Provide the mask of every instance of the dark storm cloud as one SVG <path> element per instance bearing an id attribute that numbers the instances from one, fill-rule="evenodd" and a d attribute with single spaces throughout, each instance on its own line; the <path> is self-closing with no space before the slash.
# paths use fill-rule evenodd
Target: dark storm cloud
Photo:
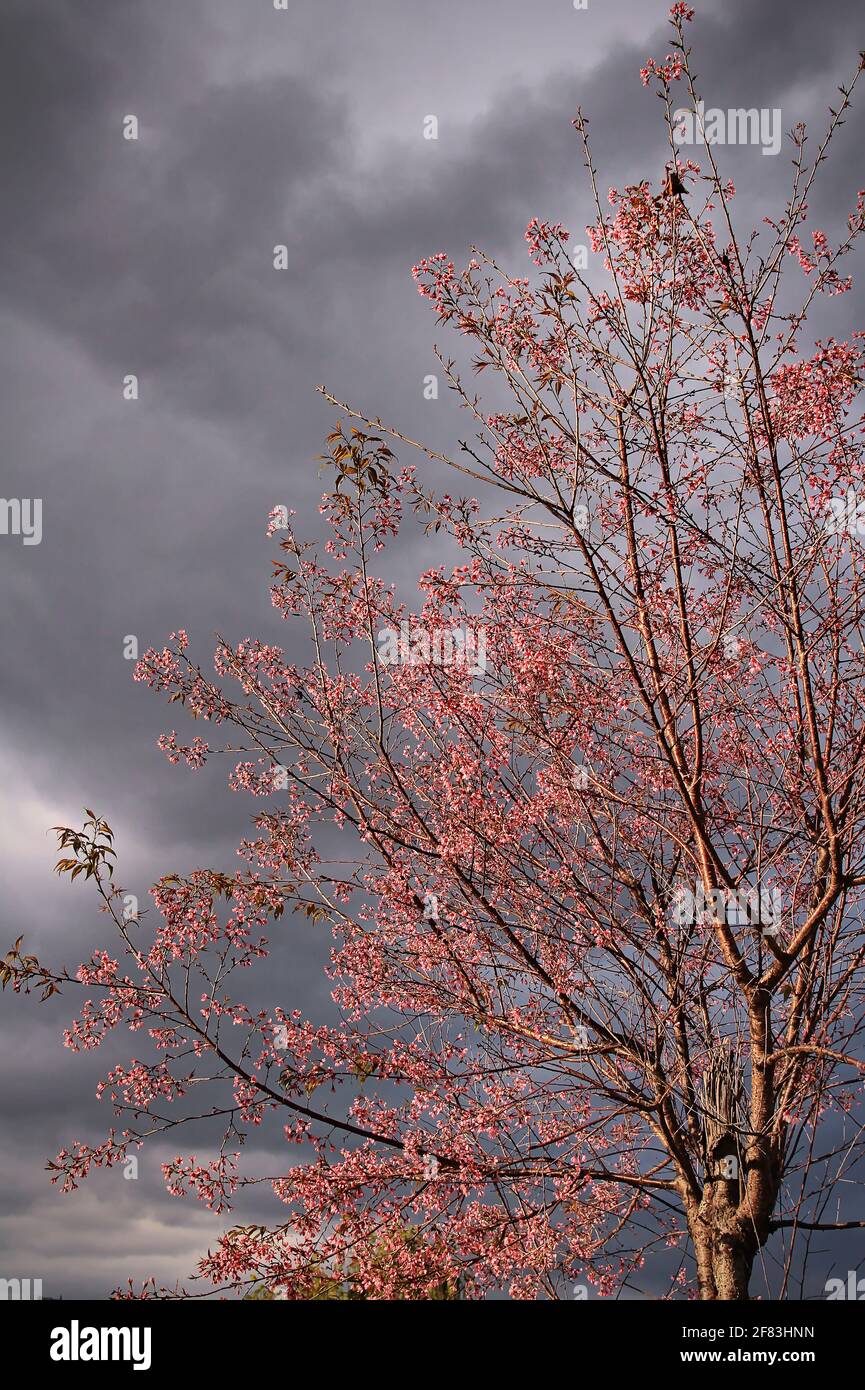
<path id="1" fill-rule="evenodd" d="M 434 8 L 390 0 L 355 5 L 299 0 L 291 18 L 226 0 L 7 1 L 0 22 L 0 145 L 5 209 L 0 225 L 0 380 L 4 425 L 3 495 L 44 498 L 44 540 L 38 548 L 0 541 L 4 710 L 1 886 L 9 941 L 23 931 L 39 952 L 72 966 L 103 940 L 84 891 L 53 879 L 50 828 L 93 804 L 116 825 L 124 883 L 141 895 L 159 874 L 204 863 L 228 867 L 254 807 L 227 792 L 219 767 L 194 776 L 170 767 L 152 746 L 157 732 L 182 723 L 132 681 L 120 647 L 126 633 L 160 645 L 171 628 L 187 626 L 204 662 L 215 631 L 290 640 L 268 603 L 267 510 L 284 501 L 314 530 L 321 482 L 314 462 L 331 415 L 313 392 L 317 381 L 446 450 L 458 434 L 450 402 L 425 403 L 420 388 L 437 332 L 408 275 L 419 257 L 445 248 L 459 262 L 475 241 L 525 273 L 524 226 L 535 213 L 582 230 L 591 215 L 572 118 L 578 103 L 588 112 L 601 188 L 658 175 L 666 153 L 657 102 L 636 75 L 647 54 L 667 52 L 666 3 L 613 0 L 576 15 L 566 0 L 449 2 Z M 56 1291 L 99 1296 L 131 1274 L 169 1281 L 185 1273 L 221 1223 L 164 1195 L 154 1151 L 134 1183 L 108 1173 L 67 1201 L 47 1186 L 43 1162 L 72 1137 L 99 1139 L 112 1119 L 93 1095 L 110 1055 L 80 1058 L 57 1048 L 72 1000 L 34 1010 L 31 1000 L 2 1001 L 3 1071 L 1 1275 L 50 1275 Z M 707 104 L 783 107 L 784 126 L 821 114 L 860 48 L 858 3 L 723 3 L 701 8 L 693 34 Z M 328 1009 L 324 940 L 296 929 L 278 960 L 284 1004 L 324 1018 Z M 765 211 L 767 191 L 782 186 L 789 164 L 748 149 L 727 151 L 737 183 L 736 217 L 746 224 Z M 863 120 L 853 115 L 817 203 L 837 220 L 855 192 Z M 406 582 L 436 555 L 411 537 L 391 552 L 389 576 Z M 240 1215 L 274 1220 L 276 1202 L 257 1190 Z M 140 375 L 141 400 L 123 403 L 119 383 L 128 371 Z M 139 142 L 122 140 L 121 121 L 130 112 L 142 121 Z M 424 114 L 439 114 L 440 140 L 422 140 Z M 288 245 L 289 270 L 272 269 L 274 244 Z M 121 1038 L 110 1044 L 112 1061 L 130 1052 Z"/>
<path id="2" fill-rule="evenodd" d="M 14 214 L 4 225 L 0 282 L 9 305 L 75 339 L 97 361 L 113 369 L 165 375 L 177 394 L 200 391 L 204 404 L 230 414 L 243 401 L 248 363 L 260 366 L 274 348 L 291 345 L 294 323 L 274 288 L 271 246 L 279 240 L 297 241 L 296 222 L 305 182 L 330 161 L 341 120 L 313 82 L 289 75 L 239 87 L 209 85 L 185 60 L 191 45 L 185 29 L 177 51 L 156 43 L 153 8 L 141 43 L 141 7 L 133 23 L 128 5 L 109 17 L 102 47 L 125 55 L 125 68 L 136 56 L 153 81 L 124 79 L 92 45 L 94 21 L 82 13 L 47 26 L 35 6 L 19 16 L 4 50 L 6 66 L 0 108 L 10 175 L 5 192 Z M 122 116 L 131 112 L 141 121 L 139 141 L 122 139 Z M 177 14 L 163 9 L 173 33 Z M 199 370 L 202 354 L 208 357 L 208 372 Z"/>

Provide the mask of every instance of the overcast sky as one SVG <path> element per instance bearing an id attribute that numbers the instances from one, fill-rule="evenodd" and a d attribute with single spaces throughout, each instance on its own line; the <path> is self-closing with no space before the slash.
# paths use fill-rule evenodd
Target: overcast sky
<path id="1" fill-rule="evenodd" d="M 581 241 L 590 215 L 572 117 L 578 104 L 589 114 L 602 187 L 660 175 L 665 155 L 659 102 L 638 80 L 645 57 L 668 51 L 667 0 L 511 0 L 291 0 L 286 13 L 261 0 L 0 0 L 0 138 L 4 213 L 0 222 L 0 387 L 4 440 L 0 478 L 2 496 L 43 499 L 42 544 L 0 535 L 2 729 L 0 733 L 2 953 L 20 933 L 39 956 L 73 967 L 101 943 L 105 927 L 84 887 L 53 878 L 53 825 L 79 822 L 84 804 L 106 816 L 116 831 L 123 884 L 143 896 L 156 876 L 201 865 L 229 867 L 253 807 L 225 787 L 219 769 L 195 775 L 169 766 L 154 739 L 178 719 L 132 678 L 123 637 L 160 645 L 172 628 L 187 627 L 202 662 L 211 654 L 213 633 L 286 639 L 267 594 L 274 544 L 264 538 L 268 510 L 284 502 L 314 531 L 322 483 L 315 460 L 333 418 L 314 390 L 316 382 L 446 449 L 457 436 L 451 404 L 422 398 L 438 330 L 409 275 L 413 263 L 442 249 L 459 262 L 474 241 L 526 274 L 525 226 L 533 215 L 565 222 Z M 61 1048 L 68 1001 L 41 1006 L 7 994 L 1 1001 L 0 1277 L 41 1277 L 46 1295 L 104 1297 L 129 1276 L 169 1283 L 186 1274 L 226 1222 L 164 1193 L 158 1148 L 143 1150 L 139 1182 L 100 1172 L 70 1198 L 51 1188 L 43 1165 L 70 1139 L 99 1141 L 113 1116 L 93 1095 L 100 1075 L 127 1056 L 122 1037 L 87 1058 Z M 781 108 L 785 131 L 800 119 L 819 123 L 864 43 L 859 0 L 700 0 L 691 34 L 707 105 Z M 328 1017 L 322 934 L 297 928 L 282 973 L 282 1007 Z M 862 107 L 853 112 L 812 206 L 817 225 L 835 226 L 862 183 Z M 740 227 L 770 211 L 790 161 L 748 148 L 727 151 Z M 417 539 L 392 551 L 390 576 L 405 583 L 429 561 Z M 276 1220 L 283 1209 L 261 1192 L 237 1218 Z M 835 301 L 837 336 L 854 325 L 861 300 Z M 140 399 L 123 401 L 126 374 L 138 375 Z M 273 246 L 288 246 L 288 269 L 273 269 Z M 123 118 L 139 119 L 139 140 L 123 140 Z M 438 117 L 438 140 L 423 139 L 426 116 Z"/>

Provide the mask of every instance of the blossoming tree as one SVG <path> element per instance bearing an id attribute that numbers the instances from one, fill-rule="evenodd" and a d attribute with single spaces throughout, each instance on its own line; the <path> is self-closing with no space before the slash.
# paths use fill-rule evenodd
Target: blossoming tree
<path id="1" fill-rule="evenodd" d="M 290 624 L 306 624 L 309 661 L 295 665 L 273 644 L 219 641 L 213 679 L 192 659 L 186 633 L 146 653 L 135 674 L 211 729 L 229 731 L 235 789 L 261 799 L 241 869 L 164 877 L 152 890 L 156 915 L 125 912 L 115 880 L 110 826 L 91 812 L 82 830 L 61 829 L 61 870 L 91 877 L 118 934 L 74 974 L 23 955 L 19 941 L 2 966 L 15 988 L 84 989 L 85 1001 L 65 1040 L 85 1050 L 126 1026 L 142 1040 L 135 1060 L 113 1066 L 103 1089 L 124 1121 L 101 1145 L 72 1144 L 50 1166 L 63 1186 L 202 1115 L 215 1127 L 209 1158 L 181 1155 L 164 1167 L 172 1194 L 193 1192 L 219 1212 L 247 1183 L 267 1180 L 286 1206 L 276 1227 L 232 1227 L 198 1273 L 218 1286 L 298 1298 L 345 1279 L 366 1297 L 570 1297 L 574 1282 L 612 1294 L 645 1263 L 666 1281 L 659 1291 L 708 1299 L 746 1299 L 759 1262 L 763 1291 L 783 1298 L 810 1231 L 863 1225 L 827 1198 L 840 1174 L 856 1177 L 863 1069 L 864 560 L 855 494 L 865 471 L 857 402 L 864 336 L 805 343 L 807 315 L 816 297 L 849 288 L 838 264 L 865 226 L 861 191 L 846 233 L 835 245 L 820 230 L 806 234 L 815 175 L 850 102 L 857 70 L 810 162 L 802 127 L 792 131 L 793 185 L 785 205 L 745 239 L 733 229 L 734 188 L 719 171 L 711 143 L 697 161 L 677 159 L 677 94 L 697 108 L 682 3 L 672 9 L 673 52 L 642 71 L 658 87 L 672 159 L 657 194 L 648 181 L 599 197 L 585 119 L 575 123 L 596 205 L 586 270 L 569 254 L 568 232 L 534 220 L 526 233 L 534 271 L 515 279 L 479 251 L 461 273 L 443 254 L 414 270 L 440 320 L 469 340 L 474 366 L 508 388 L 509 408 L 485 409 L 448 356 L 444 375 L 472 418 L 452 459 L 325 395 L 338 406 L 323 552 L 278 508 L 273 602 Z M 272 982 L 307 924 L 329 923 L 338 1024 L 246 1004 L 239 968 L 265 971 Z M 449 560 L 421 574 L 415 613 L 376 572 L 378 557 L 406 524 L 438 532 Z M 286 1162 L 275 1175 L 241 1162 L 245 1137 L 278 1116 Z M 171 760 L 201 766 L 221 736 L 160 741 Z M 421 637 L 456 630 L 483 663 Z M 401 659 L 384 659 L 381 634 L 402 631 Z M 769 921 L 749 909 L 769 892 L 782 905 Z M 458 490 L 442 493 L 442 471 L 451 468 Z"/>

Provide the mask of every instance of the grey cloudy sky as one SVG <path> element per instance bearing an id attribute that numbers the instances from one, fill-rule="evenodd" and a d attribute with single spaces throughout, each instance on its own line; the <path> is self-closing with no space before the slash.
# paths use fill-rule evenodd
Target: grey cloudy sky
<path id="1" fill-rule="evenodd" d="M 532 215 L 562 221 L 580 235 L 590 215 L 571 118 L 578 103 L 589 113 L 602 186 L 658 176 L 665 156 L 657 101 L 638 81 L 645 56 L 667 52 L 666 0 L 590 0 L 584 12 L 566 0 L 292 0 L 286 13 L 264 0 L 0 0 L 0 153 L 4 210 L 0 225 L 0 387 L 4 440 L 0 478 L 3 496 L 43 498 L 43 543 L 0 535 L 2 683 L 0 885 L 4 950 L 21 932 L 38 955 L 73 966 L 100 943 L 100 922 L 84 889 L 52 878 L 54 823 L 76 823 L 85 804 L 105 814 L 117 833 L 123 883 L 142 895 L 159 874 L 200 864 L 229 866 L 251 810 L 211 769 L 195 776 L 170 767 L 153 742 L 174 721 L 158 699 L 133 683 L 121 649 L 126 633 L 149 645 L 184 625 L 203 661 L 215 632 L 286 639 L 267 597 L 273 543 L 264 539 L 267 512 L 278 502 L 293 506 L 314 530 L 321 484 L 315 460 L 332 416 L 313 389 L 318 381 L 439 447 L 453 444 L 456 418 L 448 402 L 422 399 L 437 330 L 409 275 L 419 257 L 446 248 L 457 261 L 475 241 L 525 272 L 524 228 Z M 159 1149 L 143 1151 L 139 1182 L 102 1172 L 69 1199 L 50 1187 L 43 1165 L 69 1139 L 98 1140 L 113 1118 L 93 1097 L 97 1080 L 124 1048 L 76 1057 L 59 1044 L 68 1004 L 37 1005 L 7 994 L 0 1009 L 0 1276 L 42 1277 L 45 1293 L 103 1297 L 129 1276 L 169 1282 L 186 1274 L 225 1222 L 163 1192 Z M 864 43 L 859 0 L 697 0 L 696 64 L 707 105 L 781 107 L 784 126 L 819 119 Z M 814 205 L 828 229 L 845 213 L 862 178 L 863 117 L 854 110 Z M 298 930 L 283 969 L 284 1006 L 327 1016 L 322 940 Z M 752 148 L 728 151 L 743 225 L 766 212 L 790 165 Z M 426 562 L 418 540 L 393 552 L 393 576 L 407 582 Z M 243 1219 L 276 1219 L 279 1205 L 262 1193 L 240 1210 Z M 124 402 L 120 382 L 131 371 L 140 377 L 140 400 Z M 122 139 L 122 118 L 132 112 L 142 123 L 138 142 Z M 289 269 L 272 269 L 273 244 L 288 245 Z M 423 140 L 423 118 L 438 116 L 439 140 Z M 847 297 L 836 332 L 862 307 Z"/>

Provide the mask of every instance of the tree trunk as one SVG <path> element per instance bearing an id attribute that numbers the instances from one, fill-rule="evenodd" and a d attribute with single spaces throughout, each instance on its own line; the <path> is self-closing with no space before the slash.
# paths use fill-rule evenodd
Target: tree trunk
<path id="1" fill-rule="evenodd" d="M 696 1220 L 697 1229 L 692 1231 L 697 1262 L 700 1298 L 706 1300 L 743 1301 L 749 1299 L 749 1283 L 758 1241 L 754 1231 L 734 1213 L 715 1209 L 711 1194 L 699 1204 Z"/>
<path id="2" fill-rule="evenodd" d="M 715 1297 L 720 1300 L 749 1300 L 749 1285 L 754 1253 L 753 1249 L 749 1250 L 743 1240 L 733 1235 L 717 1235 L 714 1241 L 712 1253 L 713 1257 L 713 1273 L 716 1292 Z"/>
<path id="3" fill-rule="evenodd" d="M 765 1154 L 753 1159 L 755 1170 L 749 1185 L 744 1182 L 733 1136 L 727 1134 L 714 1149 L 700 1202 L 686 1203 L 687 1221 L 696 1256 L 700 1297 L 704 1300 L 744 1301 L 749 1299 L 749 1284 L 755 1255 L 769 1235 L 769 1217 L 777 1190 L 777 1173 Z M 767 1170 L 770 1178 L 765 1182 L 755 1181 L 759 1176 L 759 1170 Z"/>

